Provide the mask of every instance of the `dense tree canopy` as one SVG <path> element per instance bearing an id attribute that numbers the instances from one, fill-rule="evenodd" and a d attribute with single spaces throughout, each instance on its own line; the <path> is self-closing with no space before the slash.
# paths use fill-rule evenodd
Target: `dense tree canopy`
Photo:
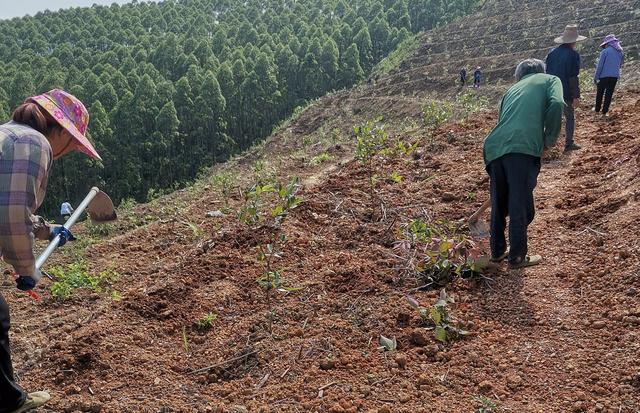
<path id="1" fill-rule="evenodd" d="M 363 79 L 373 66 L 410 35 L 468 12 L 477 1 L 472 0 L 168 0 L 157 3 L 150 2 L 71 9 L 59 12 L 45 12 L 29 17 L 0 21 L 0 117 L 3 121 L 25 97 L 57 87 L 64 88 L 82 99 L 91 112 L 90 135 L 105 161 L 97 163 L 77 153 L 57 162 L 50 181 L 45 211 L 51 215 L 62 200 L 78 201 L 92 184 L 102 185 L 116 200 L 131 197 L 144 202 L 153 191 L 177 186 L 189 181 L 204 167 L 223 160 L 269 134 L 274 126 L 301 104 L 335 89 L 351 86 Z"/>

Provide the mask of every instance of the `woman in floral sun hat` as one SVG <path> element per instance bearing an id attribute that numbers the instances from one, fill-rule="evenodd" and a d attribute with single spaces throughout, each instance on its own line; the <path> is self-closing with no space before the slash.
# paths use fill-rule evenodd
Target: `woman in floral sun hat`
<path id="1" fill-rule="evenodd" d="M 65 227 L 51 225 L 33 214 L 42 203 L 45 192 L 52 161 L 74 150 L 82 152 L 96 159 L 100 157 L 86 136 L 90 116 L 81 101 L 62 90 L 55 89 L 41 95 L 30 97 L 13 112 L 11 121 L 0 126 L 0 253 L 3 259 L 15 269 L 17 288 L 25 291 L 33 289 L 40 278 L 40 271 L 36 269 L 33 251 L 34 238 L 47 240 L 59 236 L 61 245 L 74 238 Z M 21 413 L 43 405 L 51 397 L 45 392 L 26 393 L 15 381 L 12 367 L 9 340 L 10 317 L 8 304 L 0 293 L 0 413 Z"/>

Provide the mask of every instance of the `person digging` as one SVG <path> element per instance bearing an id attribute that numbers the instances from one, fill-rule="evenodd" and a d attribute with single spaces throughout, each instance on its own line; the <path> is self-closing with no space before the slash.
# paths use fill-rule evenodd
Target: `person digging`
<path id="1" fill-rule="evenodd" d="M 43 200 L 52 161 L 74 150 L 82 152 L 96 159 L 101 158 L 85 135 L 89 120 L 89 115 L 84 105 L 78 99 L 62 90 L 55 89 L 41 95 L 30 97 L 13 112 L 11 121 L 0 126 L 0 169 L 6 172 L 0 173 L 0 252 L 4 261 L 13 266 L 17 275 L 16 282 L 17 288 L 24 291 L 32 290 L 40 278 L 40 272 L 36 269 L 33 251 L 34 238 L 51 240 L 59 236 L 61 245 L 75 238 L 66 228 L 56 225 L 50 225 L 41 218 L 33 215 Z M 0 293 L 0 413 L 21 413 L 42 406 L 50 399 L 49 394 L 42 391 L 27 394 L 15 381 L 12 365 L 9 341 L 10 317 L 8 304 Z"/>
<path id="2" fill-rule="evenodd" d="M 487 171 L 490 177 L 491 214 L 490 239 L 492 261 L 499 262 L 508 257 L 509 268 L 519 268 L 539 264 L 543 258 L 538 255 L 527 255 L 527 230 L 534 217 L 534 202 L 533 191 L 536 185 L 544 149 L 553 146 L 556 142 L 560 133 L 564 106 L 562 83 L 558 77 L 545 74 L 545 64 L 541 60 L 528 59 L 518 64 L 515 73 L 516 82 L 503 97 L 500 105 L 498 123 L 484 140 L 483 155 Z M 506 216 L 509 215 L 509 250 L 505 238 Z"/>

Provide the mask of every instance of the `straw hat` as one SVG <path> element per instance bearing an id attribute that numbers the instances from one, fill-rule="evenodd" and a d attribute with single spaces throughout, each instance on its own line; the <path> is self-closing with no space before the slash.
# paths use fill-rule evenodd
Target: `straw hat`
<path id="1" fill-rule="evenodd" d="M 60 89 L 54 89 L 46 93 L 28 98 L 27 101 L 34 102 L 45 110 L 56 120 L 59 125 L 71 135 L 76 144 L 77 150 L 97 159 L 101 158 L 85 134 L 89 123 L 89 115 L 87 110 L 81 101 L 74 96 Z"/>
<path id="2" fill-rule="evenodd" d="M 563 35 L 554 39 L 554 42 L 558 44 L 568 44 L 577 42 L 582 41 L 587 38 L 578 34 L 578 26 L 574 24 L 566 26 Z"/>

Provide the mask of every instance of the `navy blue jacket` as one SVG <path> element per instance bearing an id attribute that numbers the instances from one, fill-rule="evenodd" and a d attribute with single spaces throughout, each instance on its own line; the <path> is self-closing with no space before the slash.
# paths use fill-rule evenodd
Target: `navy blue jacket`
<path id="1" fill-rule="evenodd" d="M 553 49 L 546 57 L 546 73 L 552 75 L 559 77 L 563 86 L 563 93 L 565 101 L 569 101 L 573 99 L 580 98 L 580 91 L 578 77 L 580 69 L 580 54 L 568 45 L 564 44 Z"/>

